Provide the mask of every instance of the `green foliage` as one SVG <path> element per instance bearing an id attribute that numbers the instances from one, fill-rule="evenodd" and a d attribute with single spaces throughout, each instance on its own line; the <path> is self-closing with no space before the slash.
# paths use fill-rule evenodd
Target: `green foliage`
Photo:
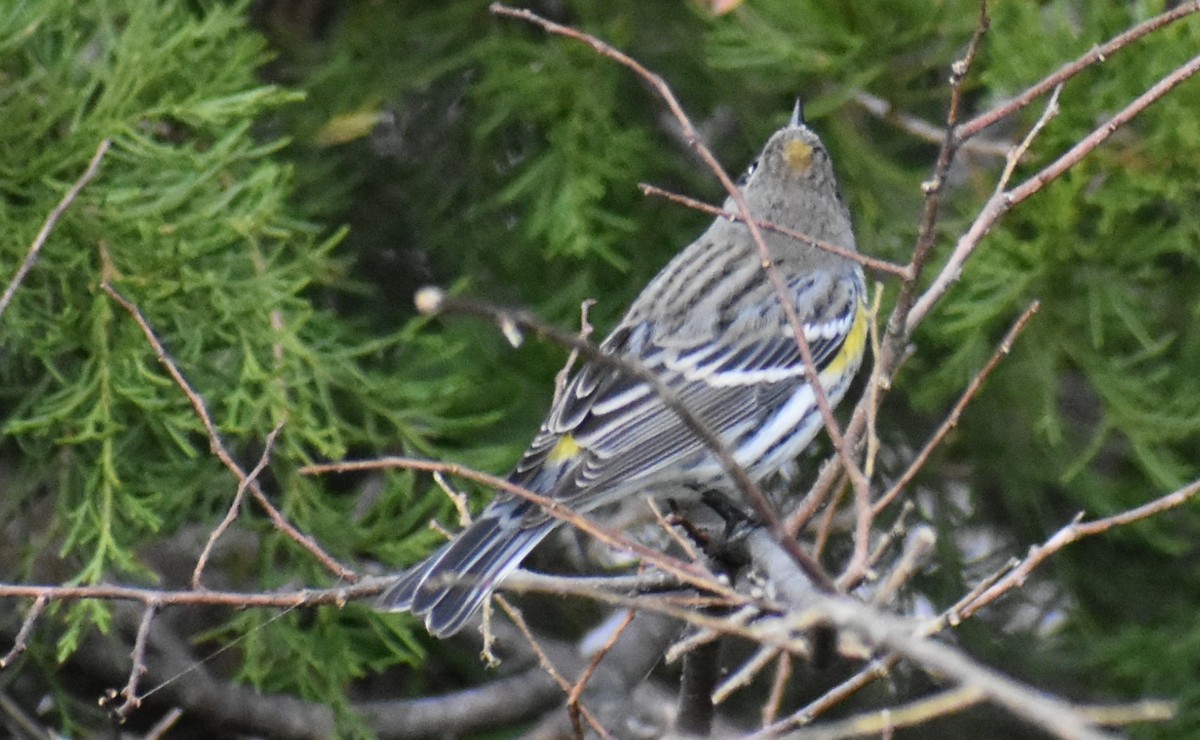
<path id="1" fill-rule="evenodd" d="M 1159 102 L 1131 126 L 1042 193 L 1016 209 L 986 243 L 943 308 L 947 320 L 936 322 L 925 336 L 952 349 L 920 394 L 925 400 L 943 399 L 947 380 L 964 377 L 982 364 L 993 340 L 1024 302 L 1041 297 L 1043 309 L 1019 344 L 1017 361 L 1000 370 L 987 412 L 973 418 L 990 425 L 1004 404 L 1032 420 L 1035 453 L 1015 468 L 1003 453 L 993 457 L 1009 484 L 1063 485 L 1078 505 L 1100 514 L 1127 507 L 1197 476 L 1200 383 L 1183 369 L 1199 362 L 1194 317 L 1199 306 L 1193 286 L 1200 272 L 1200 252 L 1195 235 L 1200 222 L 1191 206 L 1200 196 L 1183 151 L 1197 151 L 1200 132 L 1187 115 L 1186 93 Z M 1050 162 L 1095 125 L 1183 60 L 1196 41 L 1196 27 L 1183 26 L 1120 53 L 1120 75 L 1099 69 L 1072 83 L 1063 94 L 1062 114 L 1053 120 L 1018 177 Z M 983 76 L 997 91 L 1012 90 L 1032 78 L 1031 64 L 1044 71 L 1137 18 L 1131 15 L 1093 12 L 1064 19 L 1058 12 L 1033 13 L 1021 4 L 1005 4 L 996 10 Z M 1034 27 L 1049 39 L 1026 54 L 1005 53 L 1026 39 Z M 1087 476 L 1102 457 L 1111 475 Z M 1027 382 L 1035 365 L 1040 383 Z M 989 433 L 972 425 L 969 436 Z"/>
<path id="2" fill-rule="evenodd" d="M 324 204 L 296 198 L 293 167 L 280 153 L 287 140 L 257 129 L 304 96 L 255 79 L 269 58 L 264 40 L 246 28 L 244 3 L 189 10 L 181 5 L 136 2 L 79 4 L 63 1 L 9 5 L 0 24 L 0 77 L 6 80 L 0 147 L 4 264 L 17 266 L 44 219 L 105 137 L 113 142 L 96 179 L 64 215 L 4 317 L 5 348 L 0 360 L 0 408 L 5 460 L 15 471 L 2 506 L 25 526 L 23 558 L 5 567 L 5 579 L 83 583 L 145 580 L 151 576 L 142 548 L 189 525 L 211 528 L 232 502 L 237 482 L 212 453 L 206 432 L 188 399 L 167 374 L 131 315 L 98 287 L 104 279 L 136 306 L 200 397 L 230 451 L 246 470 L 253 466 L 272 427 L 284 425 L 271 452 L 269 491 L 288 520 L 339 557 L 413 559 L 426 536 L 404 547 L 404 531 L 423 531 L 434 500 L 412 507 L 414 479 L 398 475 L 369 507 L 328 483 L 296 474 L 298 466 L 369 449 L 440 455 L 435 439 L 448 442 L 486 417 L 462 408 L 472 390 L 441 378 L 462 344 L 420 334 L 411 321 L 384 334 L 369 333 L 313 300 L 356 288 L 336 250 L 344 231 L 309 220 Z M 291 643 L 359 637 L 333 670 L 296 673 L 247 651 L 245 678 L 312 696 L 340 697 L 348 681 L 384 656 L 412 655 L 412 639 L 375 616 L 332 611 L 288 638 Z M 254 560 L 241 565 L 239 577 L 252 589 L 328 581 L 320 567 L 256 515 L 240 521 L 261 537 Z M 109 615 L 103 602 L 84 602 L 68 610 L 57 652 L 65 660 L 90 630 L 108 630 Z M 63 559 L 50 571 L 35 542 Z"/>
<path id="3" fill-rule="evenodd" d="M 1011 213 L 987 239 L 961 280 L 917 336 L 918 352 L 903 372 L 882 424 L 884 437 L 906 438 L 905 429 L 929 429 L 984 362 L 1009 324 L 1030 301 L 1040 298 L 1043 308 L 971 408 L 944 456 L 967 464 L 990 524 L 1014 527 L 1020 542 L 1036 541 L 1081 509 L 1100 515 L 1135 505 L 1198 475 L 1200 386 L 1190 370 L 1200 362 L 1197 322 L 1197 185 L 1193 173 L 1200 132 L 1187 92 L 1182 90 L 1157 104 L 1063 178 Z M 661 105 L 630 84 L 631 74 L 570 41 L 546 37 L 515 22 L 484 20 L 483 4 L 459 3 L 447 10 L 399 5 L 352 8 L 316 70 L 337 95 L 328 118 L 381 103 L 397 107 L 402 148 L 392 165 L 361 174 L 360 192 L 378 191 L 390 177 L 407 182 L 401 215 L 441 283 L 471 276 L 470 292 L 518 301 L 569 327 L 582 297 L 599 296 L 599 327 L 680 246 L 697 233 L 699 218 L 638 200 L 629 184 L 642 179 L 716 198 L 710 178 L 662 131 Z M 905 260 L 911 247 L 934 148 L 867 115 L 849 100 L 859 88 L 934 122 L 945 116 L 947 70 L 970 37 L 979 9 L 974 2 L 908 2 L 900 4 L 788 2 L 747 2 L 728 16 L 681 15 L 674 33 L 658 17 L 648 37 L 639 3 L 566 4 L 559 19 L 610 40 L 666 77 L 702 126 L 728 109 L 736 123 L 709 139 L 728 168 L 735 171 L 782 118 L 793 95 L 804 92 L 809 116 L 831 146 L 857 220 L 860 245 L 871 254 Z M 968 88 L 968 111 L 979 110 L 1016 92 L 1159 8 L 1153 4 L 998 3 Z M 1018 180 L 1053 159 L 1193 52 L 1197 30 L 1189 21 L 1133 46 L 1066 86 L 1061 110 L 1017 171 Z M 481 342 L 471 360 L 504 368 L 514 406 L 500 440 L 515 455 L 541 414 L 556 359 L 517 355 L 495 339 Z M 1152 598 L 1138 581 L 1139 562 L 1127 549 L 1123 558 L 1065 553 L 1063 560 L 1092 566 L 1063 569 L 1085 613 L 1121 572 L 1119 592 L 1131 599 Z M 1000 162 L 972 157 L 943 210 L 939 260 L 993 188 Z M 1194 550 L 1185 536 L 1160 520 L 1136 530 L 1139 543 L 1183 557 Z M 1018 140 L 1041 111 L 1035 105 L 1015 122 L 987 134 Z M 373 39 L 371 62 L 349 61 L 337 51 L 361 38 Z M 329 154 L 356 162 L 364 147 L 349 145 Z M 448 321 L 439 329 L 455 336 L 471 331 Z M 381 28 L 391 29 L 390 45 L 377 44 Z M 1093 669 L 1063 658 L 1084 676 Z"/>
<path id="4" fill-rule="evenodd" d="M 546 407 L 563 353 L 531 342 L 515 352 L 489 327 L 459 319 L 429 323 L 412 317 L 411 291 L 427 281 L 531 307 L 562 326 L 577 326 L 580 301 L 600 298 L 591 316 L 601 335 L 645 282 L 708 218 L 639 194 L 640 180 L 716 201 L 720 189 L 665 122 L 662 104 L 628 71 L 581 45 L 487 13 L 487 1 L 351 3 L 319 34 L 270 27 L 278 58 L 246 24 L 249 3 L 46 2 L 11 2 L 0 13 L 0 254 L 11 275 L 49 212 L 105 137 L 114 140 L 99 176 L 65 214 L 1 321 L 0 454 L 11 472 L 0 511 L 26 529 L 4 578 L 86 583 L 151 580 L 146 550 L 195 525 L 207 533 L 231 503 L 236 481 L 214 456 L 192 405 L 166 373 L 133 319 L 98 287 L 103 278 L 137 306 L 200 396 L 237 461 L 251 468 L 270 430 L 285 423 L 271 454 L 268 490 L 288 519 L 356 569 L 406 565 L 438 542 L 426 520 L 449 513 L 444 496 L 419 475 L 391 474 L 373 494 L 295 472 L 309 461 L 402 452 L 452 459 L 501 473 L 528 440 Z M 1200 475 L 1200 293 L 1200 194 L 1194 172 L 1200 141 L 1192 84 L 1167 98 L 999 224 L 921 332 L 880 423 L 884 440 L 916 444 L 984 362 L 1013 318 L 1035 297 L 1044 307 L 970 409 L 941 459 L 968 468 L 982 520 L 1034 542 L 1082 508 L 1099 515 L 1130 507 Z M 934 122 L 945 117 L 947 70 L 973 31 L 978 5 L 967 0 L 839 3 L 751 0 L 721 18 L 695 7 L 621 1 L 556 3 L 563 21 L 607 39 L 665 76 L 729 170 L 737 172 L 803 93 L 809 118 L 832 148 L 865 252 L 902 261 L 910 252 L 934 147 L 866 114 L 852 99 L 861 89 Z M 1080 547 L 1062 554 L 1058 576 L 1074 598 L 1067 642 L 1077 647 L 1055 678 L 1121 696 L 1180 693 L 1191 682 L 1198 633 L 1186 598 L 1200 583 L 1172 565 L 1195 557 L 1195 515 L 1185 510 L 1114 536 L 1119 547 Z M 419 659 L 423 643 L 411 620 L 355 608 L 283 615 L 247 610 L 207 632 L 204 647 L 235 647 L 238 681 L 334 705 L 346 734 L 362 733 L 348 698 L 364 678 Z M 1062 2 L 998 3 L 966 96 L 971 111 L 1000 101 L 1158 8 L 1158 4 Z M 1194 52 L 1200 32 L 1194 19 L 1155 35 L 1069 83 L 1054 118 L 1015 176 L 1032 174 Z M 327 582 L 327 574 L 253 512 L 236 525 L 253 531 L 254 554 L 228 571 L 247 590 Z M 999 163 L 974 158 L 943 208 L 938 260 L 993 188 Z M 72 607 L 55 630 L 59 659 L 112 618 L 103 603 Z M 1040 112 L 1036 108 L 988 135 L 1018 140 Z M 40 550 L 63 556 L 49 568 Z"/>

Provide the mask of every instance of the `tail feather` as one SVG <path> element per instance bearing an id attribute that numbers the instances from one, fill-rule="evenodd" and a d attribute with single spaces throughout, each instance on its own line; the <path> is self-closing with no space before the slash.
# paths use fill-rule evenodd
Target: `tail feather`
<path id="1" fill-rule="evenodd" d="M 430 633 L 439 637 L 449 636 L 460 630 L 482 605 L 503 577 L 517 567 L 530 550 L 548 534 L 555 520 L 528 528 L 519 527 L 520 518 L 511 510 L 498 510 L 494 506 L 457 537 L 428 559 L 405 572 L 380 596 L 379 607 L 394 611 L 409 611 L 423 619 Z"/>

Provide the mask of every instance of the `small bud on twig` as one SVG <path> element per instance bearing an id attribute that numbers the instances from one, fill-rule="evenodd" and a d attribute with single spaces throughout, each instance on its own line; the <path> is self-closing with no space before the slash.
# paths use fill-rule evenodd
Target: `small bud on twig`
<path id="1" fill-rule="evenodd" d="M 414 303 L 418 311 L 424 315 L 435 315 L 441 311 L 445 301 L 446 296 L 445 291 L 438 287 L 434 286 L 425 286 L 417 291 L 414 295 Z"/>

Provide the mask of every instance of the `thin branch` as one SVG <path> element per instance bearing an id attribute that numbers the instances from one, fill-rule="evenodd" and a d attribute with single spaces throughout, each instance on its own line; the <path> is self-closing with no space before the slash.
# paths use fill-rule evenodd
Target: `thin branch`
<path id="1" fill-rule="evenodd" d="M 911 502 L 906 502 L 891 527 L 878 538 L 864 568 L 860 570 L 858 577 L 852 579 L 843 574 L 841 583 L 844 590 L 849 591 L 855 588 L 865 580 L 875 580 L 879 575 L 874 571 L 891 550 L 907 533 L 907 520 L 913 508 Z M 880 603 L 872 598 L 871 603 L 878 605 Z"/>
<path id="2" fill-rule="evenodd" d="M 160 618 L 151 627 L 148 649 L 150 671 L 142 682 L 157 682 L 156 688 L 142 693 L 144 712 L 154 694 L 157 705 L 181 708 L 188 716 L 222 730 L 221 736 L 240 736 L 294 738 L 323 738 L 336 736 L 335 712 L 329 705 L 234 682 L 207 669 L 210 660 L 226 648 L 198 661 L 188 640 L 168 629 Z M 380 738 L 406 738 L 483 731 L 529 718 L 555 702 L 562 693 L 537 666 L 478 687 L 438 697 L 394 699 L 356 702 L 345 707 Z M 87 636 L 71 659 L 71 670 L 83 669 L 91 680 L 109 684 L 127 679 L 124 665 L 129 653 L 128 641 L 94 633 Z M 141 613 L 127 608 L 114 610 L 114 616 L 134 630 Z"/>
<path id="3" fill-rule="evenodd" d="M 968 230 L 959 240 L 951 256 L 935 280 L 916 303 L 907 317 L 907 331 L 911 332 L 961 275 L 963 265 L 978 247 L 984 236 L 1003 215 L 1067 171 L 1130 120 L 1200 70 L 1200 55 L 1169 74 L 1129 104 L 1105 124 L 1099 127 L 1052 163 L 1036 173 L 1023 183 L 1006 192 L 1001 189 L 1006 185 L 1003 180 Z M 1057 93 L 1055 93 L 1038 123 L 1026 139 L 1027 143 L 1057 108 Z M 1011 166 L 1005 172 L 1011 174 Z"/>
<path id="4" fill-rule="evenodd" d="M 736 205 L 755 245 L 763 269 L 783 309 L 804 362 L 805 371 L 826 430 L 854 485 L 863 497 L 869 496 L 869 484 L 847 449 L 823 387 L 804 333 L 804 328 L 788 295 L 786 284 L 776 267 L 756 220 L 750 210 L 743 194 L 704 143 L 672 91 L 662 78 L 619 50 L 593 36 L 548 20 L 530 11 L 493 3 L 489 8 L 493 13 L 521 19 L 539 26 L 549 33 L 560 35 L 585 43 L 603 56 L 610 58 L 631 70 L 651 86 L 668 107 L 682 128 L 684 139 L 715 175 Z M 774 506 L 736 465 L 731 471 L 722 459 L 722 464 L 759 518 L 776 536 L 796 561 L 825 589 L 833 584 L 813 560 L 790 538 Z"/>
<path id="5" fill-rule="evenodd" d="M 973 399 L 989 376 L 1004 358 L 1010 353 L 1017 338 L 1040 307 L 1040 302 L 1033 301 L 1010 328 L 985 365 L 972 379 L 940 426 L 929 439 L 904 472 L 889 489 L 874 504 L 875 513 L 879 515 L 907 487 L 927 462 L 932 453 L 958 424 L 965 409 Z"/>
<path id="6" fill-rule="evenodd" d="M 815 727 L 798 730 L 788 736 L 793 740 L 841 740 L 845 738 L 889 736 L 897 729 L 916 726 L 947 715 L 963 711 L 981 702 L 986 697 L 981 690 L 970 686 L 960 686 L 903 705 L 866 713 Z"/>
<path id="7" fill-rule="evenodd" d="M 564 365 L 555 376 L 555 390 L 551 406 L 557 406 L 569 380 L 571 371 L 578 357 L 578 351 L 573 349 L 569 353 Z M 597 302 L 593 299 L 586 299 L 581 302 L 580 311 L 580 329 L 577 336 L 584 341 L 589 339 L 593 332 L 593 327 L 590 323 L 588 315 L 591 307 Z"/>
<path id="8" fill-rule="evenodd" d="M 636 613 L 633 609 L 628 609 L 605 643 L 597 650 L 572 687 L 567 697 L 568 710 L 574 717 L 579 715 L 583 708 L 581 698 L 586 687 L 602 661 L 609 653 L 618 640 L 632 622 Z M 577 720 L 573 718 L 573 724 L 578 724 Z"/>
<path id="9" fill-rule="evenodd" d="M 1163 78 L 1115 115 L 1105 124 L 1094 131 L 1076 144 L 1058 159 L 1006 194 L 1007 208 L 1011 208 L 1025 200 L 1072 167 L 1098 146 L 1110 137 L 1121 127 L 1176 87 L 1200 71 L 1200 56 L 1196 56 Z"/>
<path id="10" fill-rule="evenodd" d="M 793 607 L 792 614 L 781 619 L 785 623 L 794 622 L 797 628 L 807 626 L 813 617 L 824 618 L 838 628 L 854 631 L 870 644 L 886 647 L 928 670 L 942 674 L 961 685 L 978 690 L 991 701 L 1033 724 L 1066 740 L 1099 740 L 1110 735 L 1089 725 L 1069 702 L 1019 682 L 976 661 L 958 649 L 925 637 L 915 622 L 888 614 L 848 598 L 817 593 L 806 587 L 792 592 L 795 569 L 783 555 L 776 543 L 760 532 L 751 532 L 749 545 L 757 563 L 764 568 L 783 600 Z M 786 644 L 761 633 L 760 640 L 767 644 Z"/>
<path id="11" fill-rule="evenodd" d="M 878 606 L 889 603 L 904 585 L 925 568 L 932 558 L 937 540 L 933 527 L 922 525 L 913 530 L 912 536 L 906 539 L 904 548 L 897 562 L 893 565 L 872 596 L 871 603 Z"/>
<path id="12" fill-rule="evenodd" d="M 725 597 L 737 596 L 731 589 L 720 584 L 714 576 L 698 564 L 678 560 L 659 551 L 631 540 L 598 524 L 559 502 L 517 485 L 505 479 L 455 464 L 412 458 L 389 457 L 373 460 L 310 465 L 300 469 L 299 473 L 307 475 L 393 468 L 438 472 L 470 479 L 484 485 L 528 500 L 542 508 L 549 516 L 558 519 L 606 544 L 631 552 L 684 582 Z"/>
<path id="13" fill-rule="evenodd" d="M 1060 550 L 1078 540 L 1106 532 L 1115 527 L 1127 525 L 1178 507 L 1200 495 L 1200 478 L 1187 485 L 1137 508 L 1084 524 L 1080 516 L 1050 537 L 1044 544 L 1033 548 L 1023 561 L 1006 563 L 1001 569 L 984 579 L 956 603 L 923 627 L 921 634 L 932 635 L 945 629 L 955 627 L 1006 593 L 1023 585 L 1035 569 Z M 886 674 L 898 663 L 898 655 L 890 654 L 873 661 L 856 674 L 796 712 L 764 729 L 771 732 L 783 732 L 795 727 L 805 725 Z M 1096 723 L 1116 724 L 1097 718 Z"/>
<path id="14" fill-rule="evenodd" d="M 713 704 L 721 704 L 735 692 L 749 685 L 760 672 L 774 660 L 782 654 L 778 648 L 764 646 L 759 649 L 735 671 L 726 676 L 715 689 L 712 693 L 711 700 Z"/>
<path id="15" fill-rule="evenodd" d="M 815 481 L 806 494 L 800 500 L 794 511 L 786 516 L 785 525 L 790 536 L 796 537 L 800 531 L 822 507 L 828 498 L 828 493 L 843 479 L 839 459 L 835 456 L 830 456 L 820 467 Z M 853 426 L 847 425 L 847 438 L 850 438 Z M 814 556 L 819 558 L 820 549 L 814 549 Z"/>
<path id="16" fill-rule="evenodd" d="M 28 649 L 28 642 L 37 621 L 40 617 L 48 603 L 48 599 L 44 596 L 38 596 L 33 602 L 14 640 L 13 648 L 0 660 L 0 671 L 4 670 Z"/>
<path id="17" fill-rule="evenodd" d="M 900 660 L 896 654 L 887 654 L 870 662 L 855 674 L 787 717 L 764 728 L 765 731 L 783 732 L 796 727 L 806 725 L 877 680 L 886 676 Z M 963 620 L 958 612 L 998 581 L 1016 563 L 1010 563 L 1003 569 L 984 579 L 954 605 L 922 628 L 921 634 L 931 636 L 949 627 L 957 626 Z"/>
<path id="18" fill-rule="evenodd" d="M 836 488 L 832 489 L 832 497 L 824 511 L 817 529 L 813 550 L 815 556 L 819 557 L 824 551 L 833 530 L 833 525 L 842 499 L 847 489 L 844 477 L 838 481 Z"/>
<path id="19" fill-rule="evenodd" d="M 240 483 L 245 482 L 255 499 L 279 531 L 306 550 L 324 566 L 338 577 L 353 583 L 359 578 L 355 572 L 341 565 L 323 550 L 317 543 L 290 524 L 270 501 L 256 480 L 248 480 L 247 475 L 231 456 L 213 422 L 203 399 L 191 386 L 170 357 L 139 309 L 112 287 L 108 280 L 108 275 L 104 275 L 100 287 L 132 316 L 153 348 L 156 357 L 189 400 L 207 433 L 211 450 L 234 475 Z"/>
<path id="20" fill-rule="evenodd" d="M 103 139 L 97 148 L 85 170 L 51 211 L 27 251 L 26 255 L 14 276 L 0 297 L 0 317 L 4 314 L 18 288 L 35 262 L 42 248 L 47 241 L 58 221 L 86 186 L 98 173 L 101 162 L 111 145 L 111 139 Z"/>
<path id="21" fill-rule="evenodd" d="M 905 329 L 905 319 L 917 294 L 919 277 L 929 257 L 936 238 L 936 228 L 943 187 L 957 148 L 952 133 L 957 122 L 962 101 L 963 84 L 990 23 L 986 2 L 981 0 L 979 20 L 964 57 L 953 64 L 950 81 L 951 97 L 944 139 L 930 180 L 923 185 L 926 201 L 912 258 L 908 267 L 908 279 L 903 281 L 883 339 L 876 354 L 870 382 L 871 388 L 883 388 L 906 358 L 908 334 Z M 871 515 L 869 486 L 861 471 L 847 464 L 848 459 L 861 443 L 863 431 L 868 431 L 869 408 L 880 401 L 882 394 L 869 389 L 856 406 L 844 436 L 839 437 L 831 427 L 830 435 L 837 449 L 837 457 L 845 468 L 855 491 L 855 504 L 858 517 L 854 556 L 848 566 L 848 572 L 861 568 L 869 547 L 863 531 L 870 525 Z M 814 512 L 820 500 L 826 496 L 837 476 L 837 469 L 826 469 L 810 489 L 809 496 L 816 499 L 806 512 Z M 789 517 L 785 531 L 795 532 L 804 524 L 798 515 Z"/>
<path id="22" fill-rule="evenodd" d="M 789 552 L 815 583 L 826 589 L 833 589 L 833 583 L 814 559 L 800 548 L 793 538 L 784 536 L 783 524 L 773 506 L 759 487 L 736 461 L 726 445 L 662 380 L 648 371 L 636 360 L 615 355 L 601 349 L 592 343 L 546 322 L 528 311 L 504 309 L 481 301 L 454 297 L 437 287 L 427 287 L 419 290 L 414 302 L 423 313 L 452 312 L 482 316 L 502 326 L 523 327 L 559 345 L 576 350 L 588 359 L 613 368 L 646 384 L 713 455 L 764 525 L 781 535 Z M 538 496 L 547 503 L 538 504 L 544 508 L 553 500 Z M 534 501 L 528 491 L 517 494 Z M 553 502 L 553 507 L 562 508 L 561 502 Z"/>
<path id="23" fill-rule="evenodd" d="M 777 667 L 769 695 L 762 709 L 761 723 L 764 728 L 773 723 L 777 717 L 784 698 L 785 691 L 792 673 L 792 659 L 790 653 L 782 652 L 778 658 Z"/>
<path id="24" fill-rule="evenodd" d="M 433 471 L 432 476 L 435 483 L 451 502 L 456 511 L 459 528 L 469 527 L 473 521 L 473 517 L 470 511 L 469 503 L 467 495 L 454 489 L 441 471 Z M 429 524 L 442 534 L 448 539 L 452 539 L 453 535 L 445 530 L 435 519 L 431 519 Z"/>
<path id="25" fill-rule="evenodd" d="M 789 715 L 764 727 L 761 733 L 763 737 L 773 737 L 777 734 L 810 724 L 818 717 L 824 714 L 875 681 L 887 676 L 891 670 L 899 661 L 899 657 L 892 653 L 870 662 L 855 674 L 813 701 Z"/>
<path id="26" fill-rule="evenodd" d="M 960 143 L 971 138 L 998 121 L 1023 109 L 1039 98 L 1091 66 L 1104 62 L 1114 53 L 1136 40 L 1200 10 L 1200 0 L 1193 0 L 1192 2 L 1180 3 L 1175 7 L 1119 34 L 1109 41 L 1092 49 L 1074 61 L 1063 66 L 1009 101 L 962 124 L 954 133 Z"/>
<path id="27" fill-rule="evenodd" d="M 915 245 L 909 268 L 913 279 L 903 284 L 888 326 L 889 361 L 908 333 L 904 331 L 904 320 L 916 296 L 917 282 L 931 253 L 936 240 L 936 229 L 944 186 L 958 146 L 954 131 L 959 119 L 962 102 L 963 86 L 982 41 L 990 26 L 986 0 L 981 0 L 978 22 L 963 58 L 951 64 L 950 97 L 944 136 L 931 178 L 921 186 L 926 198 Z"/>
<path id="28" fill-rule="evenodd" d="M 166 734 L 179 720 L 183 714 L 183 709 L 177 707 L 173 707 L 157 722 L 147 732 L 141 740 L 161 740 Z"/>
<path id="29" fill-rule="evenodd" d="M 160 607 L 159 603 L 152 603 L 145 606 L 130 656 L 132 664 L 128 680 L 124 688 L 119 692 L 110 689 L 100 703 L 105 706 L 115 701 L 118 697 L 123 699 L 122 704 L 113 710 L 113 716 L 122 723 L 141 705 L 141 697 L 137 694 L 141 679 L 147 673 L 146 652 L 152 622 Z"/>
<path id="30" fill-rule="evenodd" d="M 1056 88 L 1048 101 L 1042 114 L 1019 145 L 1009 155 L 1008 160 L 991 196 L 971 225 L 960 239 L 947 261 L 930 285 L 915 303 L 905 318 L 905 336 L 910 335 L 933 307 L 959 278 L 966 260 L 972 255 L 995 222 L 1011 208 L 1006 190 L 1016 165 L 1035 138 L 1059 111 L 1058 98 L 1061 88 Z"/>
<path id="31" fill-rule="evenodd" d="M 364 579 L 352 586 L 323 589 L 303 589 L 274 592 L 197 591 L 189 590 L 177 591 L 114 585 L 74 586 L 11 584 L 0 584 L 0 599 L 23 598 L 45 598 L 48 602 L 96 600 L 137 602 L 147 606 L 157 603 L 162 606 L 187 605 L 207 605 L 240 608 L 290 608 L 323 605 L 342 607 L 350 600 L 379 595 L 391 580 L 387 578 Z"/>
<path id="32" fill-rule="evenodd" d="M 569 697 L 573 695 L 572 684 L 558 671 L 531 631 L 520 612 L 502 597 L 497 597 L 496 600 L 518 629 L 537 658 L 540 666 L 562 690 Z M 577 739 L 582 740 L 583 734 L 580 718 L 587 721 L 589 725 L 602 739 L 611 740 L 611 736 L 590 710 L 579 701 L 577 696 L 576 701 L 568 707 Z"/>
<path id="33" fill-rule="evenodd" d="M 646 496 L 646 503 L 651 515 L 661 531 L 675 544 L 689 561 L 699 562 L 701 557 L 692 538 L 686 536 L 679 530 L 690 526 L 690 522 L 683 518 L 673 515 L 674 521 L 683 526 L 677 527 L 672 525 L 672 521 L 662 514 L 658 505 L 652 497 Z"/>
<path id="34" fill-rule="evenodd" d="M 947 129 L 919 117 L 898 109 L 890 102 L 862 90 L 857 90 L 852 93 L 852 99 L 871 114 L 880 119 L 893 124 L 903 131 L 911 134 L 922 140 L 939 145 L 945 141 Z M 960 150 L 992 157 L 1005 157 L 1014 144 L 1007 141 L 986 139 L 971 139 L 960 143 Z"/>
<path id="35" fill-rule="evenodd" d="M 217 541 L 233 522 L 236 518 L 243 502 L 246 489 L 261 473 L 269 463 L 270 453 L 275 441 L 285 422 L 281 420 L 269 434 L 266 439 L 263 452 L 256 466 L 249 472 L 245 478 L 240 480 L 233 500 L 224 518 L 211 533 L 198 559 L 192 575 L 191 584 L 193 589 L 202 589 L 201 577 Z"/>
<path id="36" fill-rule="evenodd" d="M 814 247 L 858 263 L 869 269 L 907 279 L 910 275 L 907 267 L 872 257 L 767 221 L 755 219 L 755 224 L 763 230 L 781 234 L 806 243 Z M 742 223 L 746 222 L 745 215 L 738 213 L 734 213 L 681 194 L 675 193 L 647 183 L 639 183 L 639 189 L 647 196 L 658 197 L 704 213 Z"/>
<path id="37" fill-rule="evenodd" d="M 1106 532 L 1115 527 L 1131 524 L 1180 506 L 1200 495 L 1200 478 L 1179 489 L 1136 508 L 1089 522 L 1082 522 L 1082 514 L 1058 531 L 1042 544 L 1031 548 L 1027 556 L 1001 579 L 971 601 L 957 610 L 955 615 L 957 619 L 968 618 L 1007 592 L 1024 584 L 1032 572 L 1050 557 L 1065 547 L 1079 540 Z"/>

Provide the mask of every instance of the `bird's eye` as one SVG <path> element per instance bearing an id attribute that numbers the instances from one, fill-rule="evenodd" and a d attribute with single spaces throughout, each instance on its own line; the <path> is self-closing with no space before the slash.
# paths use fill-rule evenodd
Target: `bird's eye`
<path id="1" fill-rule="evenodd" d="M 759 164 L 759 160 L 755 159 L 748 167 L 746 171 L 738 178 L 737 185 L 741 186 L 745 185 L 756 170 Z"/>

